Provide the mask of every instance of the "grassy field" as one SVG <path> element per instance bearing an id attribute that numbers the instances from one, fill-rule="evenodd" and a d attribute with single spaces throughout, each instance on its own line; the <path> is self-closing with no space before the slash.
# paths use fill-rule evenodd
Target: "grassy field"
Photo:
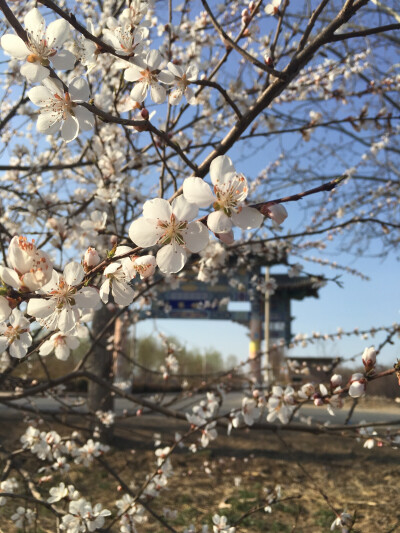
<path id="1" fill-rule="evenodd" d="M 278 434 L 269 432 L 244 430 L 235 432 L 229 439 L 223 434 L 206 449 L 194 455 L 186 449 L 179 450 L 172 457 L 174 474 L 158 498 L 148 503 L 155 512 L 162 514 L 165 508 L 179 511 L 176 517 L 167 519 L 168 523 L 180 532 L 193 523 L 200 532 L 202 523 L 211 526 L 211 516 L 216 513 L 226 515 L 231 525 L 251 510 L 264 504 L 266 491 L 279 484 L 282 489 L 282 501 L 272 506 L 272 513 L 256 512 L 238 522 L 237 531 L 245 533 L 271 532 L 278 533 L 327 533 L 335 516 L 331 508 L 357 514 L 354 532 L 369 533 L 400 532 L 400 509 L 396 506 L 400 496 L 399 474 L 400 470 L 399 451 L 386 447 L 367 450 L 353 438 L 342 438 L 338 436 L 319 436 L 283 431 Z M 105 457 L 113 469 L 127 482 L 140 486 L 148 473 L 154 471 L 154 430 L 161 431 L 156 418 L 147 420 L 143 417 L 116 428 L 116 444 Z M 73 465 L 67 477 L 54 476 L 53 480 L 39 485 L 42 498 L 47 499 L 49 488 L 61 481 L 74 484 L 81 494 L 91 501 L 101 503 L 116 514 L 115 500 L 121 497 L 116 480 L 95 463 L 90 469 Z M 0 421 L 0 436 L 2 444 L 7 448 L 11 447 L 12 439 L 24 432 L 25 424 L 8 418 Z M 0 532 L 11 533 L 17 531 L 9 518 L 17 505 L 23 505 L 23 500 L 0 508 Z M 56 532 L 54 520 L 46 509 L 39 508 L 38 532 Z M 160 533 L 168 530 L 150 517 L 148 523 L 138 526 L 138 533 L 145 532 Z M 41 464 L 27 453 L 18 460 L 18 465 L 33 473 Z M 162 445 L 170 444 L 174 429 L 169 426 L 161 435 Z M 60 435 L 67 435 L 71 430 L 57 426 Z M 187 429 L 187 425 L 177 424 L 177 431 Z M 111 531 L 119 531 L 117 523 Z M 45 421 L 42 430 L 49 430 Z"/>

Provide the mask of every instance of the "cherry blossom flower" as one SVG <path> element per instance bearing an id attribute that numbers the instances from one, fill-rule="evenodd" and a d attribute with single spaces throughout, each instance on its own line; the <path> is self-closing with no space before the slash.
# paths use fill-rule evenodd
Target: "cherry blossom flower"
<path id="1" fill-rule="evenodd" d="M 60 525 L 60 529 L 69 533 L 77 533 L 81 531 L 88 531 L 93 532 L 103 527 L 105 521 L 105 517 L 111 515 L 111 512 L 107 509 L 102 509 L 102 504 L 97 504 L 93 507 L 88 501 L 81 497 L 79 500 L 74 500 L 69 503 L 69 513 L 62 517 L 62 524 Z"/>
<path id="2" fill-rule="evenodd" d="M 49 355 L 53 350 L 57 359 L 64 361 L 68 359 L 71 350 L 74 350 L 79 347 L 80 343 L 78 337 L 69 335 L 64 335 L 61 333 L 55 333 L 47 340 L 40 346 L 39 353 L 40 355 L 45 356 Z"/>
<path id="3" fill-rule="evenodd" d="M 199 221 L 188 222 L 197 216 L 198 208 L 180 196 L 173 201 L 171 206 L 167 200 L 158 198 L 145 202 L 143 209 L 144 216 L 132 222 L 129 231 L 130 238 L 136 245 L 146 248 L 158 244 L 163 247 L 156 254 L 156 262 L 161 271 L 165 273 L 176 273 L 182 269 L 187 259 L 187 251 L 195 253 L 200 251 L 208 244 L 209 238 L 207 228 Z"/>
<path id="4" fill-rule="evenodd" d="M 105 29 L 103 32 L 103 37 L 104 41 L 115 49 L 120 55 L 131 56 L 135 54 L 141 54 L 143 46 L 140 44 L 147 35 L 149 31 L 145 28 L 139 28 L 132 30 L 132 27 L 128 22 L 122 26 L 113 27 L 112 29 Z M 127 67 L 131 66 L 128 62 Z"/>
<path id="5" fill-rule="evenodd" d="M 19 359 L 25 356 L 29 347 L 32 343 L 32 338 L 29 332 L 30 325 L 29 321 L 24 317 L 24 313 L 17 309 L 13 309 L 9 320 L 10 324 L 8 327 L 4 322 L 0 324 L 0 353 L 6 350 L 7 346 L 11 356 Z"/>
<path id="6" fill-rule="evenodd" d="M 341 533 L 349 533 L 354 523 L 353 517 L 348 513 L 344 512 L 333 521 L 330 528 L 332 532 L 335 528 L 341 528 Z"/>
<path id="7" fill-rule="evenodd" d="M 50 330 L 58 329 L 63 333 L 73 335 L 77 332 L 77 323 L 80 317 L 79 310 L 96 308 L 100 302 L 99 292 L 94 288 L 90 287 L 83 287 L 79 290 L 75 287 L 81 283 L 84 277 L 84 271 L 81 265 L 76 262 L 71 262 L 66 265 L 62 276 L 54 270 L 52 278 L 48 284 L 43 287 L 41 292 L 47 295 L 47 298 L 36 298 L 28 300 L 27 313 L 37 319 L 40 324 L 46 327 Z"/>
<path id="8" fill-rule="evenodd" d="M 271 2 L 265 6 L 264 10 L 267 15 L 275 15 L 279 13 L 279 9 L 281 2 L 281 0 L 272 0 L 272 2 Z"/>
<path id="9" fill-rule="evenodd" d="M 243 205 L 248 193 L 248 185 L 245 176 L 237 173 L 229 157 L 225 155 L 214 159 L 210 166 L 210 176 L 214 187 L 215 197 L 210 188 L 201 178 L 195 177 L 186 178 L 183 184 L 183 194 L 186 200 L 204 209 L 212 203 L 215 211 L 208 215 L 207 224 L 210 230 L 218 234 L 230 233 L 234 224 L 243 229 L 259 228 L 263 220 L 263 216 L 257 209 Z"/>
<path id="10" fill-rule="evenodd" d="M 363 374 L 359 373 L 355 373 L 351 376 L 350 380 L 349 395 L 354 398 L 357 398 L 361 396 L 365 393 L 366 387 L 366 380 Z"/>
<path id="11" fill-rule="evenodd" d="M 57 487 L 53 487 L 49 489 L 50 496 L 47 500 L 48 503 L 55 503 L 68 496 L 69 492 L 68 489 L 62 481 Z"/>
<path id="12" fill-rule="evenodd" d="M 174 81 L 174 77 L 168 70 L 159 70 L 162 60 L 160 53 L 156 50 L 152 50 L 147 53 L 145 60 L 141 57 L 135 57 L 130 67 L 125 72 L 124 76 L 127 81 L 137 82 L 131 92 L 131 98 L 137 102 L 143 102 L 146 98 L 149 88 L 152 100 L 156 103 L 160 104 L 164 102 L 166 98 L 166 90 L 160 83 L 170 84 Z"/>
<path id="13" fill-rule="evenodd" d="M 104 303 L 108 303 L 110 290 L 115 303 L 119 305 L 127 306 L 132 303 L 134 296 L 134 290 L 130 287 L 129 282 L 133 279 L 134 275 L 131 267 L 130 272 L 126 266 L 127 262 L 123 263 L 117 261 L 107 266 L 104 271 L 104 275 L 106 279 L 100 287 L 100 298 Z"/>
<path id="14" fill-rule="evenodd" d="M 48 68 L 50 61 L 55 69 L 69 70 L 74 67 L 75 60 L 75 56 L 67 50 L 58 50 L 69 37 L 69 23 L 62 19 L 51 22 L 47 28 L 43 17 L 36 7 L 25 14 L 24 21 L 27 33 L 27 40 L 25 43 L 19 36 L 12 34 L 5 34 L 1 39 L 1 45 L 5 52 L 14 58 L 27 61 L 21 68 L 21 74 L 27 78 L 29 82 L 33 83 L 40 82 L 49 76 L 50 72 Z"/>
<path id="15" fill-rule="evenodd" d="M 254 421 L 260 416 L 260 410 L 257 406 L 256 400 L 252 398 L 244 397 L 242 401 L 242 412 L 244 419 L 245 424 L 249 425 L 253 425 Z"/>
<path id="16" fill-rule="evenodd" d="M 12 493 L 19 487 L 18 483 L 14 477 L 12 477 L 0 482 L 0 493 L 4 492 L 7 493 Z M 8 498 L 0 496 L 0 506 L 2 506 L 6 504 Z"/>
<path id="17" fill-rule="evenodd" d="M 272 394 L 268 400 L 268 406 L 269 412 L 267 416 L 267 421 L 271 423 L 278 417 L 282 424 L 287 424 L 293 411 L 294 407 L 294 392 L 293 388 L 289 386 L 283 391 L 282 387 L 278 386 L 274 386 L 272 389 Z"/>
<path id="18" fill-rule="evenodd" d="M 47 284 L 51 278 L 52 274 L 52 263 L 48 255 L 44 252 L 36 248 L 34 241 L 30 242 L 25 237 L 19 236 L 14 236 L 10 242 L 8 253 L 8 262 L 11 268 L 0 266 L 0 276 L 3 282 L 19 290 L 28 291 L 35 291 Z"/>
<path id="19" fill-rule="evenodd" d="M 12 519 L 15 523 L 15 528 L 26 530 L 26 528 L 32 526 L 35 520 L 36 514 L 33 510 L 19 506 L 16 511 L 11 517 L 11 521 Z"/>
<path id="20" fill-rule="evenodd" d="M 226 516 L 221 516 L 217 514 L 216 514 L 212 516 L 213 528 L 213 533 L 235 533 L 236 529 L 235 527 L 231 526 L 229 526 L 228 521 Z"/>
<path id="21" fill-rule="evenodd" d="M 37 123 L 37 131 L 48 134 L 53 134 L 57 132 L 61 129 L 61 135 L 66 142 L 70 142 L 76 138 L 80 130 L 85 131 L 90 130 L 94 125 L 94 117 L 85 107 L 77 105 L 80 102 L 87 101 L 90 95 L 87 81 L 83 78 L 74 78 L 69 85 L 68 91 L 64 92 L 62 85 L 59 81 L 48 78 L 42 81 L 42 86 L 33 87 L 28 93 L 28 97 L 33 103 L 41 108 Z"/>
<path id="22" fill-rule="evenodd" d="M 175 80 L 174 82 L 176 86 L 170 93 L 169 98 L 169 103 L 172 105 L 176 105 L 180 103 L 183 95 L 184 95 L 188 103 L 195 106 L 196 101 L 194 91 L 189 86 L 189 82 L 197 80 L 198 76 L 198 68 L 194 65 L 190 65 L 184 72 L 183 68 L 171 62 L 169 62 L 167 66 L 172 75 L 174 76 Z"/>

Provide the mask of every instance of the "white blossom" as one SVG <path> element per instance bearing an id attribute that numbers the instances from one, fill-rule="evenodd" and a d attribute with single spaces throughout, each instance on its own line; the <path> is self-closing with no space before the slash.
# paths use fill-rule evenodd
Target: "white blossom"
<path id="1" fill-rule="evenodd" d="M 12 357 L 20 359 L 26 355 L 28 348 L 32 343 L 32 338 L 29 332 L 30 326 L 30 322 L 25 318 L 24 313 L 17 309 L 14 309 L 11 314 L 8 327 L 4 322 L 0 324 L 0 353 L 4 352 L 8 347 L 9 353 Z"/>

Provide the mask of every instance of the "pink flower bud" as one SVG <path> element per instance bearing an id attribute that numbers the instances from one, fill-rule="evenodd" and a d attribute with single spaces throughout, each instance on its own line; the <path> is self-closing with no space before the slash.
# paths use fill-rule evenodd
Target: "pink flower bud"
<path id="1" fill-rule="evenodd" d="M 280 224 L 287 218 L 288 214 L 286 208 L 281 204 L 275 204 L 273 205 L 268 207 L 268 216 L 278 224 Z"/>
<path id="2" fill-rule="evenodd" d="M 331 384 L 333 388 L 340 386 L 342 383 L 342 376 L 338 374 L 334 374 L 331 378 Z"/>
<path id="3" fill-rule="evenodd" d="M 320 406 L 324 405 L 324 404 L 323 400 L 319 397 L 315 397 L 317 398 L 314 398 L 314 405 L 319 407 Z"/>
<path id="4" fill-rule="evenodd" d="M 365 349 L 362 356 L 362 360 L 364 365 L 368 370 L 373 368 L 375 365 L 376 361 L 376 357 L 377 355 L 375 350 L 374 347 L 368 347 L 370 348 L 365 348 Z"/>
<path id="5" fill-rule="evenodd" d="M 365 393 L 366 387 L 366 380 L 363 375 L 363 374 L 360 373 L 356 373 L 352 375 L 350 380 L 349 395 L 354 398 L 357 398 L 361 396 Z"/>
<path id="6" fill-rule="evenodd" d="M 100 260 L 100 258 L 98 252 L 93 248 L 89 247 L 85 253 L 84 258 L 84 266 L 90 268 L 91 268 L 99 264 Z"/>

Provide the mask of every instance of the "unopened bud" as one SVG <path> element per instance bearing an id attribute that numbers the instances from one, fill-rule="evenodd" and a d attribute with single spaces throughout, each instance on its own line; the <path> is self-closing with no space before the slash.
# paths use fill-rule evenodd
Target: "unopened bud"
<path id="1" fill-rule="evenodd" d="M 84 258 L 84 262 L 83 267 L 85 271 L 87 271 L 94 267 L 98 265 L 100 261 L 100 258 L 98 252 L 93 248 L 89 247 L 85 253 Z"/>

